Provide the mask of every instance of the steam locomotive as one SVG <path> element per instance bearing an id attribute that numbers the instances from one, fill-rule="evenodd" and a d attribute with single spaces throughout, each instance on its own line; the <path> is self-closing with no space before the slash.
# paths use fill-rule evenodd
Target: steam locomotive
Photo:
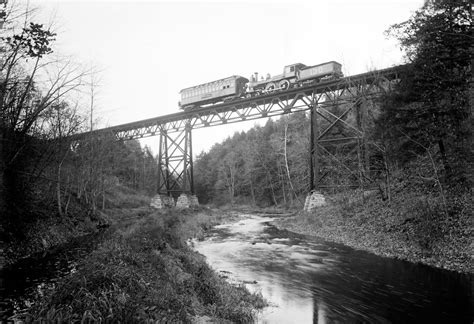
<path id="1" fill-rule="evenodd" d="M 286 90 L 291 88 L 298 87 L 313 83 L 342 77 L 343 75 L 341 71 L 342 65 L 334 61 L 311 66 L 309 66 L 299 63 L 284 66 L 283 73 L 272 77 L 268 73 L 265 78 L 262 75 L 258 80 L 258 72 L 251 76 L 249 80 L 244 77 L 236 75 L 226 78 L 203 84 L 183 89 L 180 92 L 181 99 L 179 103 L 180 108 L 185 110 L 204 105 L 213 104 L 239 98 L 251 97 Z"/>

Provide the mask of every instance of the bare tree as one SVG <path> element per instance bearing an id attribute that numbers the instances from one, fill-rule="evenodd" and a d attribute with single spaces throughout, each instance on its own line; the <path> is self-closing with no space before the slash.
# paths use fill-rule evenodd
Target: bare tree
<path id="1" fill-rule="evenodd" d="M 55 39 L 56 34 L 42 25 L 29 22 L 25 13 L 25 23 L 20 32 L 1 38 L 0 68 L 0 195 L 4 199 L 0 207 L 10 209 L 17 205 L 16 200 L 22 200 L 25 187 L 32 178 L 31 169 L 37 173 L 33 176 L 38 177 L 48 164 L 61 146 L 59 138 L 66 136 L 78 130 L 80 125 L 80 120 L 75 118 L 76 114 L 71 111 L 71 107 L 65 103 L 73 92 L 78 91 L 84 84 L 84 78 L 88 73 L 70 59 L 52 58 L 52 43 Z M 34 156 L 35 162 L 30 151 L 34 149 L 32 143 L 39 140 L 43 140 L 41 145 L 43 152 Z M 49 141 L 50 148 L 44 150 L 45 141 L 56 137 L 56 141 Z M 61 178 L 61 163 L 58 172 L 58 180 Z M 61 202 L 58 194 L 58 207 L 61 212 Z"/>

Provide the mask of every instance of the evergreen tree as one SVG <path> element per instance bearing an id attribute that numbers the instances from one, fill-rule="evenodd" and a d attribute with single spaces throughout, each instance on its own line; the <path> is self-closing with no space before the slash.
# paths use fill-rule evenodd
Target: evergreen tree
<path id="1" fill-rule="evenodd" d="M 470 2 L 466 1 L 452 0 L 428 2 L 407 21 L 390 27 L 387 33 L 397 39 L 405 52 L 408 64 L 402 73 L 395 92 L 386 97 L 378 123 L 378 136 L 386 141 L 398 160 L 405 162 L 418 155 L 424 155 L 431 149 L 439 159 L 447 184 L 463 183 L 467 184 L 470 177 L 468 165 L 472 158 L 471 136 L 472 120 L 469 94 L 472 89 L 472 48 L 473 38 L 471 28 L 472 22 Z"/>

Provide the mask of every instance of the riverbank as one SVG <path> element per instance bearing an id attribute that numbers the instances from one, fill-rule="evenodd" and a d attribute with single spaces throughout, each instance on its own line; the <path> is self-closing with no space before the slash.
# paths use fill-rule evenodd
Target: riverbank
<path id="1" fill-rule="evenodd" d="M 328 204 L 311 212 L 301 212 L 294 216 L 280 218 L 273 223 L 279 228 L 303 234 L 320 237 L 326 240 L 343 244 L 357 249 L 364 250 L 382 256 L 391 257 L 464 273 L 474 273 L 473 264 L 473 226 L 472 222 L 473 196 L 468 194 L 459 197 L 451 203 L 456 205 L 458 209 L 456 213 L 445 214 L 442 210 L 440 199 L 436 197 L 418 196 L 412 193 L 398 194 L 390 204 L 374 196 L 364 197 L 357 192 L 327 196 Z"/>
<path id="2" fill-rule="evenodd" d="M 74 199 L 70 202 L 67 214 L 58 215 L 57 208 L 53 203 L 37 202 L 35 210 L 24 211 L 31 215 L 22 218 L 34 220 L 21 224 L 16 233 L 9 233 L 0 227 L 0 237 L 4 238 L 0 248 L 2 252 L 3 260 L 0 260 L 0 268 L 37 253 L 43 253 L 69 241 L 82 236 L 97 233 L 103 228 L 112 226 L 129 218 L 139 216 L 146 211 L 150 201 L 149 197 L 124 187 L 120 187 L 107 194 L 105 210 L 90 211 L 85 206 Z"/>
<path id="3" fill-rule="evenodd" d="M 229 322 L 242 323 L 251 322 L 255 317 L 257 310 L 265 305 L 260 295 L 250 294 L 245 288 L 233 286 L 217 275 L 206 263 L 204 257 L 191 249 L 185 242 L 192 237 L 201 237 L 206 229 L 223 221 L 227 217 L 222 213 L 203 208 L 195 210 L 150 210 L 145 215 L 124 221 L 109 238 L 102 243 L 99 248 L 79 263 L 75 272 L 58 281 L 54 289 L 44 292 L 30 311 L 17 318 L 25 321 L 68 322 L 72 321 L 171 322 L 205 322 L 211 320 L 221 323 Z"/>

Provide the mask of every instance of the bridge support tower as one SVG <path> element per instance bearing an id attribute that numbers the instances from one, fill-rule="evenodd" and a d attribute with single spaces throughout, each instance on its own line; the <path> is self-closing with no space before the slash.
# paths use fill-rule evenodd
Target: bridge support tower
<path id="1" fill-rule="evenodd" d="M 199 108 L 137 122 L 116 126 L 94 132 L 113 132 L 118 140 L 128 140 L 159 135 L 159 159 L 158 194 L 168 198 L 160 199 L 159 205 L 169 205 L 169 199 L 177 200 L 181 193 L 189 197 L 182 206 L 195 205 L 194 193 L 192 147 L 192 129 L 214 126 L 282 115 L 290 113 L 311 111 L 311 135 L 309 153 L 309 166 L 310 178 L 308 186 L 311 198 L 315 192 L 326 191 L 334 192 L 349 187 L 365 190 L 374 185 L 371 175 L 385 171 L 373 163 L 369 163 L 369 158 L 376 157 L 378 146 L 368 141 L 365 134 L 370 125 L 368 116 L 375 99 L 384 93 L 391 90 L 392 85 L 397 83 L 400 77 L 399 73 L 406 67 L 400 66 L 337 79 L 323 81 L 292 88 L 279 92 L 267 93 L 242 99 Z M 75 137 L 80 139 L 83 134 Z"/>
<path id="2" fill-rule="evenodd" d="M 156 203 L 156 207 L 158 208 L 175 206 L 179 208 L 185 208 L 197 206 L 198 202 L 197 198 L 194 194 L 193 167 L 192 148 L 192 129 L 191 125 L 188 121 L 184 128 L 175 130 L 171 129 L 161 128 L 159 134 L 159 155 L 158 190 L 157 190 L 162 204 Z M 157 201 L 157 197 L 153 198 Z"/>
<path id="3" fill-rule="evenodd" d="M 369 171 L 369 149 L 366 136 L 368 99 L 372 93 L 367 91 L 367 85 L 359 83 L 351 86 L 350 91 L 337 91 L 326 93 L 322 102 L 318 102 L 314 96 L 310 110 L 310 155 L 309 168 L 310 172 L 309 183 L 309 193 L 306 199 L 304 210 L 309 211 L 325 204 L 324 196 L 321 194 L 321 190 L 338 190 L 350 187 L 357 187 L 363 190 L 371 181 Z M 347 159 L 346 156 L 355 156 L 356 158 Z"/>

